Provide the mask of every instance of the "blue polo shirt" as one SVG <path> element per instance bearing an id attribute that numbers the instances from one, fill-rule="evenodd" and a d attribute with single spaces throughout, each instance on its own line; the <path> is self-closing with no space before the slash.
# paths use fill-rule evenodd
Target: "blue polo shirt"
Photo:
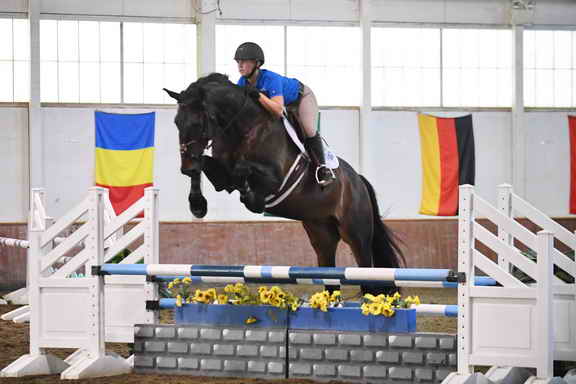
<path id="1" fill-rule="evenodd" d="M 288 78 L 274 72 L 265 69 L 261 69 L 257 80 L 256 87 L 258 89 L 268 97 L 271 98 L 277 96 L 284 96 L 284 105 L 288 105 L 294 102 L 298 99 L 299 87 L 299 81 L 296 79 Z M 245 86 L 247 82 L 243 75 L 238 81 L 237 85 L 241 86 Z"/>

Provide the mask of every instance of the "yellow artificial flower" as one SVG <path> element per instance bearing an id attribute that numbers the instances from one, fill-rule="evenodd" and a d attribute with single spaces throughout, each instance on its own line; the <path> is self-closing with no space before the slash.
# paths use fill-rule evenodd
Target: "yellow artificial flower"
<path id="1" fill-rule="evenodd" d="M 383 310 L 382 314 L 387 317 L 391 317 L 395 314 L 395 310 L 391 307 L 389 306 L 385 306 L 383 309 Z"/>
<path id="2" fill-rule="evenodd" d="M 362 314 L 366 316 L 370 314 L 370 305 L 366 303 L 365 303 L 361 305 L 362 313 Z"/>
<path id="3" fill-rule="evenodd" d="M 331 296 L 330 299 L 333 302 L 337 302 L 341 300 L 341 292 L 340 290 L 336 290 L 334 291 L 333 291 Z"/>
<path id="4" fill-rule="evenodd" d="M 245 324 L 252 324 L 258 321 L 258 319 L 252 316 L 248 317 L 245 321 Z"/>
<path id="5" fill-rule="evenodd" d="M 217 300 L 218 304 L 226 304 L 228 301 L 228 296 L 224 294 L 220 294 L 219 296 L 218 294 Z"/>
<path id="6" fill-rule="evenodd" d="M 363 297 L 368 300 L 371 301 L 376 301 L 376 297 L 374 295 L 370 294 L 365 294 Z"/>
<path id="7" fill-rule="evenodd" d="M 183 283 L 187 285 L 191 284 L 192 281 L 190 277 L 185 277 L 182 281 Z"/>
<path id="8" fill-rule="evenodd" d="M 207 300 L 212 301 L 213 301 L 216 299 L 217 295 L 216 290 L 215 288 L 213 288 L 206 290 L 206 292 Z"/>
<path id="9" fill-rule="evenodd" d="M 168 289 L 173 289 L 174 285 L 173 282 L 170 282 L 168 285 Z"/>
<path id="10" fill-rule="evenodd" d="M 373 303 L 372 305 L 371 303 L 370 313 L 373 315 L 378 315 L 382 314 L 384 305 L 381 303 Z"/>
<path id="11" fill-rule="evenodd" d="M 177 295 L 176 300 L 176 305 L 177 307 L 181 307 L 182 305 L 182 297 L 181 295 Z"/>
<path id="12" fill-rule="evenodd" d="M 277 298 L 273 298 L 270 302 L 271 305 L 273 306 L 282 308 L 286 306 L 284 305 L 283 307 L 283 301 L 276 297 Z"/>
<path id="13" fill-rule="evenodd" d="M 405 301 L 409 308 L 412 305 L 420 305 L 420 300 L 418 296 L 413 296 L 415 297 L 409 296 L 405 299 Z"/>
<path id="14" fill-rule="evenodd" d="M 243 294 L 247 293 L 247 287 L 242 283 L 236 283 L 235 286 L 235 292 L 240 293 L 238 294 Z"/>

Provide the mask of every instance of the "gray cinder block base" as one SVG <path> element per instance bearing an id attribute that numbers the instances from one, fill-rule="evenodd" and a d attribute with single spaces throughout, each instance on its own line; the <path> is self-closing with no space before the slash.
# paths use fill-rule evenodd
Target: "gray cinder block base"
<path id="1" fill-rule="evenodd" d="M 324 331 L 273 329 L 254 329 L 247 327 L 215 327 L 184 325 L 137 325 L 135 339 L 135 372 L 209 376 L 285 378 L 303 378 L 321 381 L 339 380 L 351 382 L 372 383 L 422 382 L 439 383 L 451 372 L 456 370 L 456 339 L 454 335 L 417 333 L 413 334 L 375 334 L 360 332 L 349 332 Z"/>

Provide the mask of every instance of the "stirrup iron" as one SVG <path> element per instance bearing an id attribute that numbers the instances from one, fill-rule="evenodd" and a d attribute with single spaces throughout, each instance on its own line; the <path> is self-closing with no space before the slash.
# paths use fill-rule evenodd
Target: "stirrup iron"
<path id="1" fill-rule="evenodd" d="M 330 168 L 325 165 L 326 164 L 321 164 L 316 168 L 315 175 L 316 182 L 321 186 L 324 186 L 332 182 L 336 179 L 334 171 Z M 327 169 L 330 173 L 331 179 L 330 181 L 320 180 L 319 175 L 319 170 L 323 168 Z"/>

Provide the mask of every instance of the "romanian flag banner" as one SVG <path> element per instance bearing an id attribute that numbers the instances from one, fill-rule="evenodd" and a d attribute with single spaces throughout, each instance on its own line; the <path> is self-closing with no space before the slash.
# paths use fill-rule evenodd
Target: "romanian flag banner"
<path id="1" fill-rule="evenodd" d="M 569 122 L 570 151 L 570 193 L 569 214 L 576 214 L 576 116 L 568 116 Z"/>
<path id="2" fill-rule="evenodd" d="M 474 139 L 471 115 L 455 118 L 443 118 L 420 114 L 418 115 L 421 144 L 421 155 L 423 177 L 420 213 L 425 215 L 448 216 L 458 215 L 458 186 L 464 184 L 475 184 L 475 156 Z"/>
<path id="3" fill-rule="evenodd" d="M 154 150 L 155 126 L 155 113 L 133 114 L 114 114 L 97 111 L 95 114 L 96 134 L 95 175 L 96 185 L 109 189 L 110 200 L 117 215 L 124 211 L 143 196 L 145 188 L 153 185 Z"/>

